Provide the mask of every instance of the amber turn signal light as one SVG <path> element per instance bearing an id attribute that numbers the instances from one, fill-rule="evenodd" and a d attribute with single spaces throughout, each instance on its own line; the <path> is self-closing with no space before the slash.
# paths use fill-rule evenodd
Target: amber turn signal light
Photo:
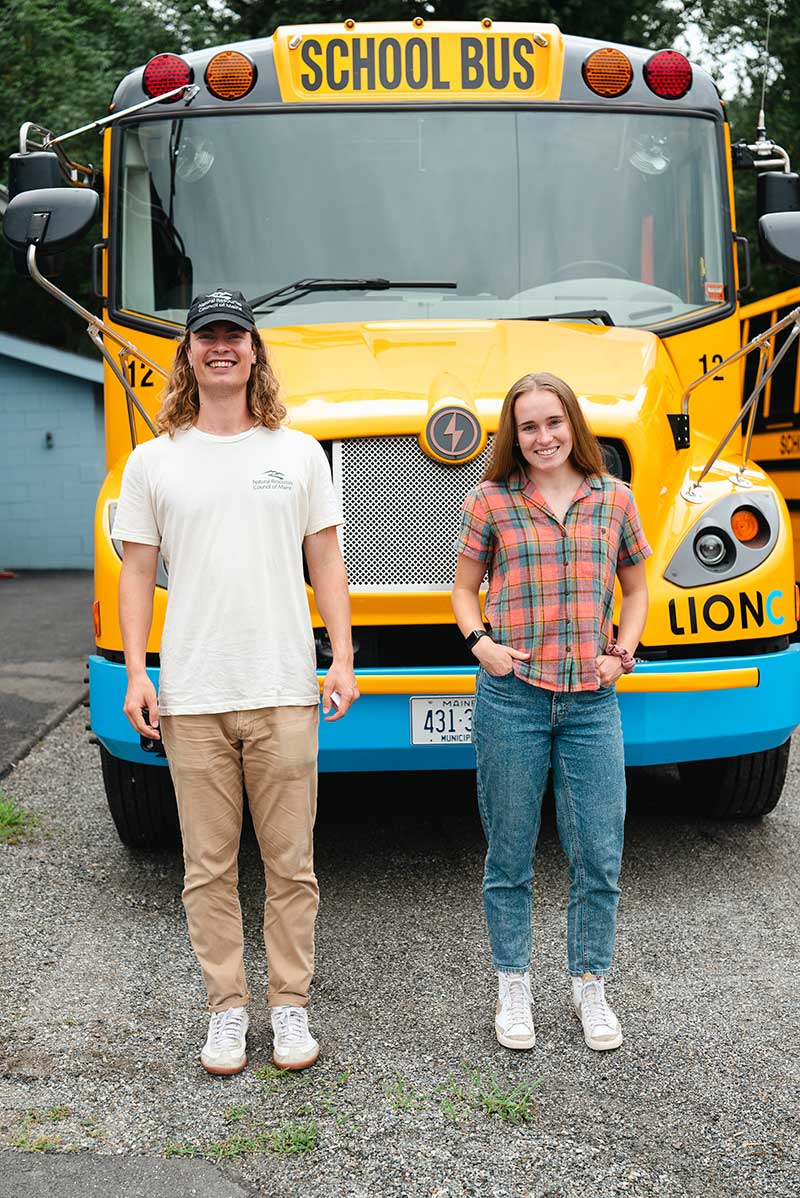
<path id="1" fill-rule="evenodd" d="M 206 68 L 205 81 L 210 92 L 219 99 L 232 100 L 240 99 L 251 91 L 256 81 L 256 67 L 249 57 L 237 51 L 222 51 L 213 57 Z"/>
<path id="2" fill-rule="evenodd" d="M 99 640 L 101 633 L 101 626 L 100 605 L 99 600 L 95 600 L 93 604 L 93 617 L 94 631 L 96 640 Z"/>
<path id="3" fill-rule="evenodd" d="M 607 97 L 617 97 L 625 93 L 631 85 L 633 74 L 631 63 L 624 53 L 612 47 L 606 47 L 593 52 L 584 62 L 582 69 L 584 80 L 589 88 L 596 94 Z"/>
<path id="4" fill-rule="evenodd" d="M 738 541 L 747 544 L 751 542 L 759 535 L 760 525 L 757 516 L 750 508 L 739 508 L 731 518 L 731 528 Z"/>

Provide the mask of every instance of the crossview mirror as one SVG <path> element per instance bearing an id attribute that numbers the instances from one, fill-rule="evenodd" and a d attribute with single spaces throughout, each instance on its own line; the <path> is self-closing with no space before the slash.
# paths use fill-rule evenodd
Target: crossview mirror
<path id="1" fill-rule="evenodd" d="M 22 192 L 9 201 L 3 223 L 3 231 L 6 239 L 16 250 L 24 250 L 32 244 L 47 251 L 58 251 L 79 240 L 92 224 L 99 212 L 100 200 L 96 192 L 87 188 L 77 189 L 58 187 Z"/>
<path id="2" fill-rule="evenodd" d="M 795 274 L 800 274 L 800 212 L 779 212 L 762 216 L 758 223 L 759 239 L 762 253 L 767 260 L 774 263 Z"/>

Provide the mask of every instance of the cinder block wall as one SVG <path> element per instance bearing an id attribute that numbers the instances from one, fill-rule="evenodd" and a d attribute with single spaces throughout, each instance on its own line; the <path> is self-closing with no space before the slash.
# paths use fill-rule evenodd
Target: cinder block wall
<path id="1" fill-rule="evenodd" d="M 105 473 L 103 413 L 100 387 L 90 381 L 0 355 L 0 568 L 23 569 L 93 568 L 93 521 L 96 498 Z M 52 433 L 52 448 L 47 448 L 47 433 Z"/>

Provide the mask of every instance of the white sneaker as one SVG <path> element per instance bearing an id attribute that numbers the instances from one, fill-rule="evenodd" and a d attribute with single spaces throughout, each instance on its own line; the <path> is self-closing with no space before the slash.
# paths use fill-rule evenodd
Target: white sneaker
<path id="1" fill-rule="evenodd" d="M 292 1070 L 300 1070 L 313 1064 L 319 1056 L 320 1047 L 309 1031 L 307 1012 L 305 1008 L 296 1006 L 283 1005 L 271 1007 L 271 1019 L 274 1036 L 273 1061 L 278 1068 Z"/>
<path id="2" fill-rule="evenodd" d="M 572 998 L 575 1011 L 582 1024 L 585 1042 L 592 1050 L 601 1051 L 614 1049 L 620 1046 L 623 1041 L 621 1026 L 617 1017 L 606 1001 L 604 990 L 604 977 L 587 973 L 582 977 L 572 977 Z"/>
<path id="3" fill-rule="evenodd" d="M 209 1073 L 226 1076 L 237 1074 L 243 1070 L 247 1064 L 246 1047 L 246 1035 L 249 1024 L 248 1015 L 244 1007 L 235 1007 L 211 1014 L 207 1040 L 201 1052 L 201 1063 Z"/>
<path id="4" fill-rule="evenodd" d="M 499 994 L 496 1006 L 495 1028 L 497 1040 L 502 1046 L 512 1049 L 531 1049 L 535 1044 L 535 1035 L 532 1011 L 532 1002 L 529 973 L 508 973 L 498 972 Z"/>

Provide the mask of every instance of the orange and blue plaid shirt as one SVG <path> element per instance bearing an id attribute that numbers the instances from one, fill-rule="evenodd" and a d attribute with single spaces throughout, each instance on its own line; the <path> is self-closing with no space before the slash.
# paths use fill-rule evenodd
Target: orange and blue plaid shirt
<path id="1" fill-rule="evenodd" d="M 485 610 L 495 641 L 522 651 L 531 651 L 530 660 L 514 660 L 514 670 L 522 680 L 551 691 L 597 690 L 596 657 L 604 651 L 612 637 L 614 585 L 617 568 L 638 564 L 651 554 L 632 493 L 626 484 L 608 475 L 587 475 L 576 493 L 561 524 L 531 481 L 520 470 L 504 482 L 481 482 L 469 492 L 463 505 L 457 551 L 488 566 L 489 586 Z"/>

